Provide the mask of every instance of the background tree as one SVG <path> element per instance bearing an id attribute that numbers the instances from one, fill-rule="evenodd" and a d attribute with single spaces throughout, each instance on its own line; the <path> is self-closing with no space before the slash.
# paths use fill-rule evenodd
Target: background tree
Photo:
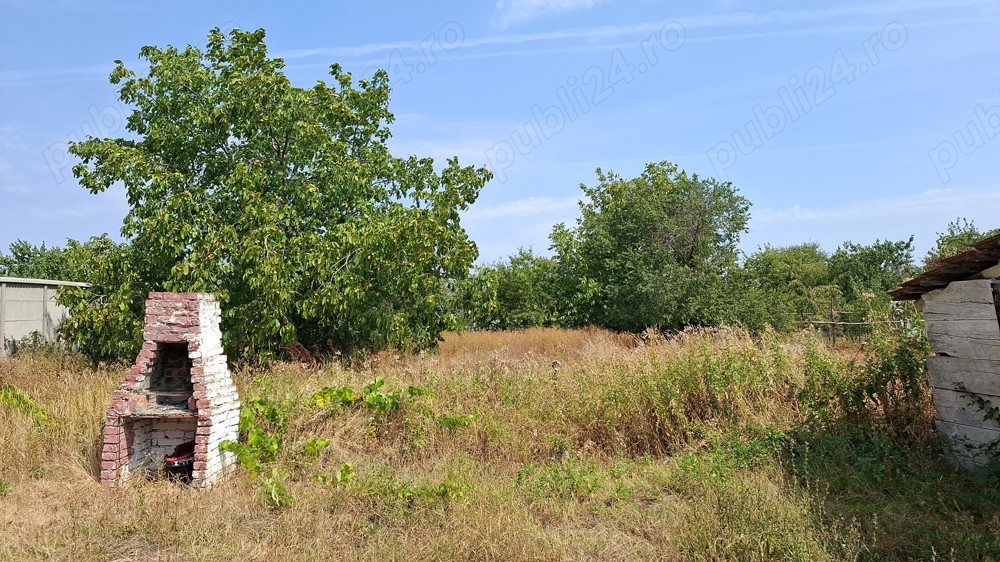
<path id="1" fill-rule="evenodd" d="M 153 290 L 214 292 L 222 304 L 224 338 L 229 354 L 266 357 L 297 340 L 309 345 L 330 341 L 345 353 L 389 347 L 422 347 L 434 344 L 453 319 L 442 307 L 443 278 L 464 278 L 478 252 L 460 224 L 459 213 L 475 200 L 491 174 L 484 168 L 461 167 L 454 158 L 438 173 L 430 159 L 392 157 L 386 145 L 393 116 L 388 109 L 389 79 L 383 70 L 356 85 L 336 63 L 330 67 L 331 83 L 320 81 L 310 88 L 293 87 L 283 72 L 281 58 L 268 58 L 263 31 L 222 33 L 217 29 L 210 31 L 206 50 L 146 47 L 139 53 L 150 65 L 143 77 L 119 64 L 110 76 L 123 102 L 135 108 L 127 121 L 130 138 L 89 138 L 69 149 L 83 161 L 73 169 L 83 186 L 96 194 L 121 181 L 131 207 L 121 228 L 129 247 L 109 249 L 108 255 L 124 261 L 116 266 L 95 264 L 94 292 L 67 292 L 63 301 L 73 309 L 74 322 L 63 331 L 68 339 L 78 343 L 104 338 L 121 339 L 100 347 L 111 355 L 127 356 L 138 342 L 135 331 L 124 330 L 117 336 L 103 327 L 135 325 L 144 295 Z"/>
<path id="2" fill-rule="evenodd" d="M 9 246 L 9 255 L 0 254 L 0 276 L 71 281 L 79 281 L 78 274 L 74 269 L 71 261 L 71 257 L 66 249 L 58 247 L 48 247 L 43 243 L 39 246 L 33 245 L 26 241 L 19 239 Z"/>
<path id="3" fill-rule="evenodd" d="M 562 224 L 556 226 L 551 237 L 566 289 L 566 296 L 576 324 L 594 323 L 617 330 L 640 331 L 652 325 L 665 329 L 677 329 L 689 324 L 710 324 L 726 319 L 731 296 L 724 279 L 737 268 L 737 245 L 740 234 L 746 230 L 750 203 L 729 184 L 688 174 L 667 161 L 656 164 L 648 164 L 640 178 L 627 179 L 597 169 L 598 183 L 592 187 L 581 185 L 584 194 L 577 226 L 571 230 Z"/>
<path id="4" fill-rule="evenodd" d="M 520 249 L 506 260 L 501 260 L 489 265 L 477 268 L 474 274 L 458 286 L 460 308 L 464 311 L 465 321 L 469 327 L 477 329 L 515 329 L 533 326 L 553 326 L 560 321 L 560 297 L 557 293 L 558 278 L 558 265 L 554 259 L 536 255 L 529 249 Z"/>
<path id="5" fill-rule="evenodd" d="M 840 288 L 831 283 L 828 261 L 829 257 L 815 242 L 785 247 L 765 246 L 746 258 L 743 265 L 752 292 L 747 297 L 764 305 L 764 320 L 748 323 L 755 325 L 766 323 L 779 330 L 788 331 L 798 327 L 797 321 L 828 318 L 832 300 L 840 296 Z"/>
<path id="6" fill-rule="evenodd" d="M 935 267 L 941 259 L 954 255 L 970 247 L 981 239 L 1000 233 L 1000 228 L 989 231 L 980 231 L 973 222 L 963 218 L 958 218 L 947 225 L 946 233 L 939 233 L 935 245 L 924 258 L 924 269 L 930 269 Z"/>
<path id="7" fill-rule="evenodd" d="M 61 336 L 72 343 L 82 353 L 94 359 L 134 357 L 138 343 L 142 338 L 144 303 L 147 293 L 142 292 L 143 284 L 137 280 L 146 262 L 132 245 L 114 242 L 106 234 L 81 243 L 70 239 L 66 250 L 72 257 L 73 266 L 80 274 L 77 279 L 92 284 L 89 288 L 61 287 L 57 299 L 69 307 L 69 315 L 59 326 Z"/>
<path id="8" fill-rule="evenodd" d="M 845 241 L 829 259 L 829 270 L 832 282 L 838 286 L 842 299 L 836 308 L 856 314 L 859 320 L 874 310 L 887 310 L 891 301 L 888 292 L 895 288 L 900 282 L 913 275 L 916 271 L 913 261 L 913 236 L 904 241 L 877 240 L 868 246 Z"/>

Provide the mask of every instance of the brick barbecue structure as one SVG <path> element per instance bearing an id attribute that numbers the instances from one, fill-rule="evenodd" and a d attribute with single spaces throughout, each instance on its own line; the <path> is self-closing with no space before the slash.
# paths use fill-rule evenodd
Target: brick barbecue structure
<path id="1" fill-rule="evenodd" d="M 100 478 L 103 485 L 114 486 L 125 481 L 134 473 L 152 474 L 159 470 L 165 457 L 181 445 L 194 441 L 194 455 L 189 485 L 198 488 L 206 488 L 234 466 L 234 455 L 218 450 L 222 440 L 237 440 L 240 405 L 238 394 L 229 372 L 226 357 L 223 353 L 220 325 L 221 314 L 220 305 L 210 293 L 150 293 L 147 301 L 143 345 L 133 368 L 115 392 L 106 419 Z"/>

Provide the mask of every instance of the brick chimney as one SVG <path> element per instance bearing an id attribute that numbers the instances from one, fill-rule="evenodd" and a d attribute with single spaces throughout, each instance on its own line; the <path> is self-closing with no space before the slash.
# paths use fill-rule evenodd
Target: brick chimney
<path id="1" fill-rule="evenodd" d="M 153 475 L 159 471 L 165 456 L 184 443 L 194 441 L 194 457 L 190 485 L 197 488 L 206 488 L 234 466 L 233 454 L 219 451 L 219 444 L 224 440 L 237 440 L 240 405 L 238 394 L 229 372 L 226 357 L 223 353 L 220 325 L 221 313 L 219 304 L 211 294 L 152 292 L 146 302 L 144 341 L 133 368 L 115 392 L 106 419 L 101 467 L 101 484 L 115 486 L 125 481 L 134 473 Z"/>

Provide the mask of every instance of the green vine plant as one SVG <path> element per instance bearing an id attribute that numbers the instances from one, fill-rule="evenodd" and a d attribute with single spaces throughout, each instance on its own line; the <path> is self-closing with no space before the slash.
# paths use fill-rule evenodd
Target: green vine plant
<path id="1" fill-rule="evenodd" d="M 249 400 L 241 410 L 239 428 L 240 437 L 238 441 L 223 441 L 219 449 L 234 454 L 239 465 L 246 469 L 251 478 L 260 478 L 262 491 L 269 503 L 277 507 L 289 506 L 293 500 L 284 483 L 289 480 L 304 477 L 332 442 L 322 436 L 312 436 L 306 439 L 299 449 L 284 457 L 289 462 L 281 465 L 275 463 L 282 457 L 292 412 L 304 405 L 288 400 L 277 401 L 265 398 Z M 317 408 L 333 413 L 348 409 L 359 409 L 372 413 L 371 425 L 391 430 L 397 426 L 385 424 L 391 419 L 401 421 L 408 412 L 433 421 L 451 434 L 470 425 L 476 418 L 471 415 L 445 414 L 438 416 L 425 404 L 413 402 L 415 398 L 427 395 L 424 389 L 412 385 L 404 389 L 387 390 L 383 376 L 378 378 L 358 391 L 350 386 L 325 387 L 312 395 L 305 405 L 310 410 Z M 352 464 L 343 462 L 333 474 L 311 474 L 308 479 L 320 484 L 347 485 L 357 476 Z M 392 417 L 402 413 L 403 417 Z"/>
<path id="2" fill-rule="evenodd" d="M 404 398 L 411 398 L 427 394 L 421 387 L 410 386 L 405 390 L 386 391 L 382 389 L 385 384 L 384 377 L 376 377 L 374 381 L 365 386 L 359 393 L 349 386 L 325 387 L 314 395 L 314 402 L 317 407 L 335 409 L 342 407 L 362 407 L 377 413 L 386 414 L 397 411 L 401 408 Z"/>
<path id="3" fill-rule="evenodd" d="M 16 410 L 29 417 L 40 425 L 46 425 L 49 421 L 49 415 L 45 408 L 25 392 L 9 384 L 0 385 L 0 404 L 4 404 Z"/>
<path id="4" fill-rule="evenodd" d="M 954 384 L 954 389 L 966 398 L 968 406 L 974 406 L 983 416 L 983 422 L 992 422 L 1000 426 L 1000 406 L 995 406 L 980 395 L 968 389 L 962 382 Z M 995 477 L 1000 477 L 1000 436 L 998 438 L 986 443 L 975 445 L 967 443 L 963 444 L 964 448 L 974 457 L 978 452 L 987 459 L 986 467 L 988 472 Z"/>

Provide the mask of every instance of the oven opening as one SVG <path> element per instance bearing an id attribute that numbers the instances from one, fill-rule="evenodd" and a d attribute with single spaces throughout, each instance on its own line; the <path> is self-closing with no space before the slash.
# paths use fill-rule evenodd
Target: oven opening
<path id="1" fill-rule="evenodd" d="M 193 386 L 191 376 L 192 361 L 188 356 L 188 343 L 157 343 L 157 348 L 149 385 L 150 396 L 157 406 L 187 409 L 187 402 L 193 392 Z"/>

